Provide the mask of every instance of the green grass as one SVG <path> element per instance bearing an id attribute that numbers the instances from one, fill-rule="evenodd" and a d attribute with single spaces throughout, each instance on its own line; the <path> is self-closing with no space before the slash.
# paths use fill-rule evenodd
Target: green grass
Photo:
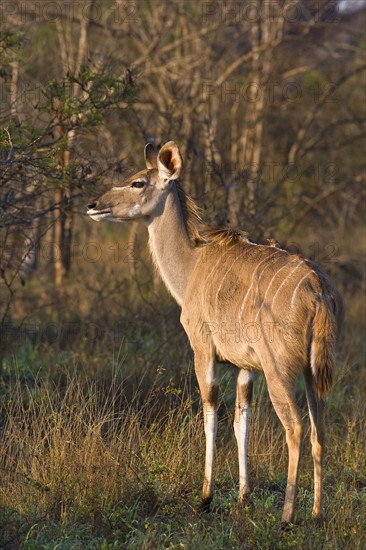
<path id="1" fill-rule="evenodd" d="M 139 316 L 139 330 L 127 347 L 119 345 L 108 346 L 105 337 L 70 340 L 70 346 L 39 340 L 33 343 L 25 339 L 17 349 L 3 358 L 1 382 L 0 517 L 0 547 L 10 550 L 17 548 L 46 549 L 153 549 L 176 548 L 199 549 L 288 548 L 361 549 L 366 546 L 365 518 L 366 514 L 366 410 L 364 391 L 366 379 L 363 361 L 362 304 L 354 299 L 344 334 L 334 388 L 328 401 L 328 422 L 324 485 L 325 522 L 319 527 L 311 519 L 313 492 L 313 470 L 309 438 L 309 427 L 302 380 L 298 385 L 298 402 L 303 414 L 304 440 L 294 526 L 281 532 L 280 525 L 287 471 L 287 451 L 283 430 L 272 408 L 263 378 L 256 376 L 249 446 L 249 459 L 252 493 L 245 508 L 237 509 L 238 480 L 236 447 L 233 432 L 234 377 L 231 366 L 219 365 L 221 398 L 217 447 L 215 493 L 211 513 L 198 514 L 204 459 L 204 435 L 201 408 L 189 352 L 177 320 L 165 322 L 175 316 L 169 308 L 153 326 Z"/>

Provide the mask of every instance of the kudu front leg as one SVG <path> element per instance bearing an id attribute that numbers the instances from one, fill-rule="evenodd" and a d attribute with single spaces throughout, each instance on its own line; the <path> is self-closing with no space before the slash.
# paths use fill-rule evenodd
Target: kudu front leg
<path id="1" fill-rule="evenodd" d="M 206 442 L 205 465 L 204 479 L 202 493 L 201 509 L 204 511 L 209 511 L 213 495 L 214 460 L 215 452 L 215 443 L 217 432 L 218 384 L 215 360 L 214 355 L 210 354 L 195 353 L 195 370 L 199 386 L 203 404 L 204 420 L 204 426 Z"/>
<path id="2" fill-rule="evenodd" d="M 250 413 L 250 407 L 252 399 L 253 389 L 253 373 L 247 370 L 240 369 L 237 377 L 236 396 L 234 423 L 234 431 L 237 443 L 238 449 L 239 475 L 239 497 L 238 499 L 239 505 L 244 503 L 249 491 L 248 468 L 247 457 L 248 453 L 249 421 Z"/>

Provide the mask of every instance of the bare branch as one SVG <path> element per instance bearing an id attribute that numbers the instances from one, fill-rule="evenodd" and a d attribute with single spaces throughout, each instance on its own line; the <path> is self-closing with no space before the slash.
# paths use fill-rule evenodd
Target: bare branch
<path id="1" fill-rule="evenodd" d="M 306 133 L 313 122 L 318 112 L 330 95 L 352 76 L 365 70 L 366 66 L 364 63 L 363 65 L 354 67 L 349 71 L 343 75 L 331 86 L 323 93 L 319 100 L 309 112 L 305 119 L 303 124 L 299 130 L 296 138 L 288 154 L 288 164 L 295 164 L 298 155 L 301 147 L 305 139 Z"/>
<path id="2" fill-rule="evenodd" d="M 6 160 L 0 160 L 0 164 L 5 165 L 11 163 L 13 155 L 14 147 L 9 130 L 7 129 L 9 128 L 4 128 L 4 130 L 6 133 L 7 134 L 10 146 L 10 150 L 9 152 Z"/>

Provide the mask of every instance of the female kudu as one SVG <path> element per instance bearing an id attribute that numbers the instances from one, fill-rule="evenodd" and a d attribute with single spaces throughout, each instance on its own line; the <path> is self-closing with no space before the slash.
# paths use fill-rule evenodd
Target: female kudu
<path id="1" fill-rule="evenodd" d="M 154 261 L 167 287 L 182 309 L 181 320 L 194 351 L 195 369 L 203 402 L 206 443 L 205 470 L 202 497 L 203 508 L 208 509 L 213 496 L 213 475 L 214 447 L 217 429 L 218 385 L 215 363 L 216 355 L 238 367 L 234 428 L 238 446 L 240 487 L 239 502 L 243 501 L 249 490 L 247 456 L 249 414 L 253 382 L 253 370 L 263 370 L 274 408 L 285 429 L 289 456 L 287 485 L 282 520 L 284 524 L 293 521 L 294 507 L 301 440 L 301 424 L 294 396 L 295 379 L 300 373 L 304 374 L 311 426 L 311 440 L 314 465 L 314 495 L 313 518 L 321 518 L 321 502 L 322 459 L 324 448 L 324 401 L 331 387 L 335 345 L 343 318 L 342 299 L 326 275 L 314 263 L 274 246 L 257 245 L 247 240 L 244 233 L 227 230 L 208 230 L 201 236 L 197 227 L 200 220 L 196 205 L 183 191 L 178 181 L 182 171 L 182 160 L 175 142 L 167 142 L 156 155 L 150 143 L 145 148 L 146 169 L 139 172 L 121 185 L 113 188 L 88 205 L 88 216 L 97 221 L 105 220 L 120 221 L 142 219 L 148 226 L 150 248 Z"/>

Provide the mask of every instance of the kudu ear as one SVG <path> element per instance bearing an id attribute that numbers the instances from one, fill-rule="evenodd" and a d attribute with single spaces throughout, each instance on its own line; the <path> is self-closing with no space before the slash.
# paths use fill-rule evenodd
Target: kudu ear
<path id="1" fill-rule="evenodd" d="M 181 156 L 177 145 L 173 141 L 169 141 L 161 148 L 158 154 L 157 161 L 157 165 L 159 173 L 160 178 L 166 181 L 175 180 L 179 178 L 182 172 L 183 164 Z"/>
<path id="2" fill-rule="evenodd" d="M 147 168 L 150 169 L 157 168 L 157 154 L 154 147 L 152 143 L 147 143 L 144 150 L 144 155 Z"/>

